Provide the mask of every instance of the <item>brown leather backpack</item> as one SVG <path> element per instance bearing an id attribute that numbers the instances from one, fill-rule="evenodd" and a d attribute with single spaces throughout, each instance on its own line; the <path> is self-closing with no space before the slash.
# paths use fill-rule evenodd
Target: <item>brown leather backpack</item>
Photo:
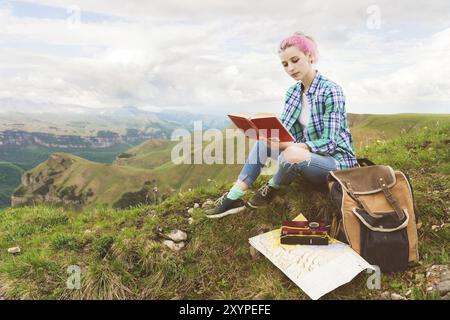
<path id="1" fill-rule="evenodd" d="M 406 270 L 409 262 L 418 261 L 418 240 L 416 224 L 418 216 L 414 206 L 413 191 L 408 177 L 402 172 L 385 165 L 372 165 L 357 167 L 351 169 L 332 171 L 328 176 L 328 187 L 332 200 L 338 208 L 333 218 L 331 236 L 347 243 L 360 255 L 373 265 L 378 265 L 383 272 L 394 272 Z"/>

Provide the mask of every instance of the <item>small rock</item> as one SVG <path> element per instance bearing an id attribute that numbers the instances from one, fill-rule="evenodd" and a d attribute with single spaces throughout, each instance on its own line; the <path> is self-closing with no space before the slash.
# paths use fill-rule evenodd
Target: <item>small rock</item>
<path id="1" fill-rule="evenodd" d="M 432 232 L 433 231 L 439 230 L 440 226 L 438 225 L 432 225 L 431 228 Z"/>
<path id="2" fill-rule="evenodd" d="M 405 293 L 405 297 L 409 298 L 411 296 L 412 290 L 410 289 Z"/>
<path id="3" fill-rule="evenodd" d="M 394 293 L 391 294 L 391 299 L 394 300 L 407 300 L 406 298 L 398 294 Z"/>
<path id="4" fill-rule="evenodd" d="M 192 208 L 196 209 L 194 208 L 198 208 L 201 206 L 197 203 L 194 203 L 194 207 Z"/>
<path id="5" fill-rule="evenodd" d="M 427 269 L 427 277 L 437 277 L 450 271 L 449 266 L 445 265 L 432 265 L 431 267 Z"/>
<path id="6" fill-rule="evenodd" d="M 163 241 L 164 246 L 165 245 L 170 249 L 174 251 L 180 251 L 183 247 L 184 249 L 185 243 L 183 242 L 175 243 L 174 241 L 170 240 L 167 240 Z"/>
<path id="7" fill-rule="evenodd" d="M 173 230 L 166 236 L 172 240 L 172 241 L 177 242 L 183 241 L 187 239 L 187 233 L 183 231 L 177 229 Z"/>
<path id="8" fill-rule="evenodd" d="M 195 221 L 194 220 L 191 216 L 189 219 L 188 217 L 188 223 L 191 224 Z"/>
<path id="9" fill-rule="evenodd" d="M 188 210 L 188 214 L 192 214 L 194 210 L 194 208 L 189 208 Z"/>
<path id="10" fill-rule="evenodd" d="M 16 254 L 21 252 L 21 251 L 20 247 L 16 246 L 18 247 L 12 247 L 7 250 L 8 252 L 8 253 L 12 254 Z"/>
<path id="11" fill-rule="evenodd" d="M 445 272 L 447 273 L 441 274 L 440 281 L 442 282 L 450 280 L 450 272 Z"/>
<path id="12" fill-rule="evenodd" d="M 90 230 L 90 229 L 86 229 L 84 232 L 84 234 L 89 234 L 93 232 Z"/>
<path id="13" fill-rule="evenodd" d="M 442 282 L 438 283 L 437 288 L 439 292 L 440 295 L 443 296 L 449 292 L 450 292 L 450 280 L 449 280 Z"/>
<path id="14" fill-rule="evenodd" d="M 386 300 L 390 299 L 390 293 L 387 291 L 386 291 L 381 294 L 381 298 Z"/>
<path id="15" fill-rule="evenodd" d="M 450 292 L 448 293 L 440 299 L 444 300 L 450 300 Z"/>
<path id="16" fill-rule="evenodd" d="M 426 285 L 430 288 L 431 287 L 430 291 L 435 289 L 439 291 L 441 296 L 445 295 L 446 291 L 448 292 L 448 287 L 450 283 L 450 270 L 448 265 L 433 265 L 427 269 L 427 281 Z M 441 287 L 441 289 L 438 288 L 439 284 Z"/>
<path id="17" fill-rule="evenodd" d="M 210 199 L 208 199 L 202 204 L 202 208 L 203 208 L 214 205 L 214 201 Z"/>

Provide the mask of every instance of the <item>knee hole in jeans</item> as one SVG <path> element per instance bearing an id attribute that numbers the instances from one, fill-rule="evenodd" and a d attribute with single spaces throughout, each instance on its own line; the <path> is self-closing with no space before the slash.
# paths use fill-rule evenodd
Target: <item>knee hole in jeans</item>
<path id="1" fill-rule="evenodd" d="M 311 161 L 311 154 L 309 151 L 296 147 L 288 147 L 280 155 L 284 161 L 292 164 L 296 163 L 300 163 L 306 161 Z"/>

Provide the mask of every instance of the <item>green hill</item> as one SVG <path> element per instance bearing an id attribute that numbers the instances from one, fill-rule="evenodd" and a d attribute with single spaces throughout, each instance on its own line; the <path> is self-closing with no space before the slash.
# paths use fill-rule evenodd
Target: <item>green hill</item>
<path id="1" fill-rule="evenodd" d="M 14 191 L 20 184 L 21 178 L 20 180 L 21 174 L 17 174 L 17 168 L 20 168 L 21 172 L 32 169 L 41 163 L 47 160 L 51 154 L 59 152 L 69 153 L 89 160 L 101 163 L 110 163 L 116 158 L 117 154 L 125 151 L 131 147 L 127 144 L 123 144 L 112 147 L 101 149 L 88 149 L 84 150 L 74 149 L 50 148 L 39 146 L 12 146 L 4 145 L 0 147 L 0 157 L 1 161 L 10 163 L 14 166 L 3 167 L 2 171 L 3 174 L 14 178 L 4 179 L 0 179 L 0 186 L 1 194 L 0 207 L 5 207 L 10 205 L 10 198 Z"/>
<path id="2" fill-rule="evenodd" d="M 171 150 L 175 143 L 170 141 L 149 141 L 122 154 L 113 164 L 102 164 L 90 161 L 66 153 L 55 153 L 46 161 L 31 170 L 27 171 L 21 185 L 14 193 L 12 199 L 12 206 L 41 202 L 49 202 L 87 206 L 97 204 L 104 204 L 122 208 L 140 203 L 151 203 L 158 199 L 163 198 L 177 190 L 188 189 L 195 186 L 208 184 L 208 178 L 215 183 L 233 180 L 243 165 L 224 165 L 216 164 L 208 165 L 186 164 L 175 165 L 170 159 Z M 153 188 L 156 184 L 159 191 L 154 195 Z"/>
<path id="3" fill-rule="evenodd" d="M 349 125 L 355 141 L 355 148 L 360 149 L 373 143 L 379 140 L 384 140 L 391 139 L 397 136 L 408 132 L 422 129 L 424 127 L 434 127 L 440 124 L 445 124 L 450 122 L 450 115 L 434 114 L 405 114 L 383 115 L 349 114 Z"/>
<path id="4" fill-rule="evenodd" d="M 141 205 L 125 210 L 118 210 L 105 206 L 97 206 L 81 210 L 73 210 L 43 204 L 29 207 L 5 209 L 0 216 L 0 295 L 10 299 L 218 299 L 306 299 L 305 294 L 265 258 L 250 256 L 248 238 L 262 232 L 279 227 L 282 221 L 293 218 L 301 212 L 310 219 L 319 217 L 328 218 L 333 209 L 326 194 L 311 189 L 299 182 L 287 189 L 267 207 L 216 220 L 205 219 L 203 209 L 199 208 L 188 214 L 187 208 L 219 195 L 229 188 L 230 184 L 204 187 L 174 195 L 157 205 Z M 434 292 L 428 292 L 425 274 L 432 264 L 449 264 L 448 247 L 450 236 L 448 210 L 450 182 L 448 176 L 450 170 L 449 137 L 450 124 L 445 124 L 403 134 L 390 141 L 381 141 L 360 151 L 360 155 L 405 171 L 410 175 L 415 192 L 421 227 L 418 231 L 421 261 L 404 273 L 382 275 L 381 290 L 366 289 L 367 274 L 362 273 L 351 282 L 326 295 L 322 299 L 380 299 L 385 290 L 403 295 L 410 289 L 412 299 L 428 299 L 439 298 Z M 186 231 L 188 235 L 187 247 L 175 253 L 165 248 L 157 231 L 167 232 L 175 228 Z M 65 286 L 68 278 L 67 268 L 73 264 L 81 268 L 81 290 L 70 290 Z M 22 252 L 17 255 L 7 254 L 7 247 L 20 246 Z M 268 177 L 262 176 L 257 181 L 255 187 L 262 184 Z M 84 161 L 73 156 L 73 167 Z M 187 221 L 190 216 L 194 219 L 192 224 Z"/>
<path id="5" fill-rule="evenodd" d="M 108 204 L 113 203 L 118 195 L 124 190 L 131 192 L 135 191 L 135 186 L 143 186 L 145 182 L 151 178 L 146 170 L 136 168 L 117 166 L 92 162 L 76 156 L 62 153 L 55 153 L 45 162 L 25 174 L 25 181 L 30 181 L 27 183 L 22 182 L 21 187 L 14 193 L 13 200 L 18 197 L 25 198 L 31 197 L 34 200 L 38 200 L 52 202 L 54 198 L 68 201 L 72 200 L 74 204 L 83 204 L 87 203 Z M 99 192 L 101 187 L 102 192 Z"/>
<path id="6" fill-rule="evenodd" d="M 166 140 L 149 140 L 118 155 L 117 159 L 111 164 L 102 164 L 86 160 L 66 154 L 58 153 L 59 161 L 71 161 L 76 158 L 75 165 L 62 170 L 57 170 L 51 167 L 54 162 L 46 161 L 26 173 L 34 183 L 19 186 L 12 199 L 13 206 L 34 203 L 40 201 L 81 205 L 107 204 L 114 207 L 123 208 L 140 203 L 147 204 L 164 199 L 172 193 L 212 184 L 228 183 L 234 181 L 242 168 L 242 164 L 210 164 L 176 164 L 171 161 L 171 150 L 178 142 Z M 349 120 L 351 124 L 358 157 L 365 147 L 376 142 L 383 142 L 405 133 L 416 131 L 427 126 L 434 127 L 450 123 L 450 116 L 444 115 L 428 115 L 405 114 L 401 115 L 350 115 Z M 227 136 L 223 143 L 223 155 L 227 146 L 231 144 L 236 154 L 237 147 L 234 139 Z M 203 152 L 211 142 L 203 142 Z M 245 151 L 247 155 L 250 148 L 247 140 Z M 190 153 L 193 160 L 194 149 Z M 157 193 L 153 188 L 157 186 Z"/>

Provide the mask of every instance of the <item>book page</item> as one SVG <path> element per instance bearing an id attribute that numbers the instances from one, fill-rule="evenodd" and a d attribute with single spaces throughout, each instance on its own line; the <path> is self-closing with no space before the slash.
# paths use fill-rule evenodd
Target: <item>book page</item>
<path id="1" fill-rule="evenodd" d="M 228 116 L 236 126 L 244 132 L 244 134 L 250 138 L 257 139 L 258 137 L 258 131 L 257 129 L 252 122 L 249 117 L 248 117 L 243 114 L 229 114 Z"/>
<path id="2" fill-rule="evenodd" d="M 260 113 L 260 114 L 252 116 L 250 119 L 252 120 L 255 119 L 263 118 L 272 117 L 276 117 L 278 116 L 274 113 Z"/>

